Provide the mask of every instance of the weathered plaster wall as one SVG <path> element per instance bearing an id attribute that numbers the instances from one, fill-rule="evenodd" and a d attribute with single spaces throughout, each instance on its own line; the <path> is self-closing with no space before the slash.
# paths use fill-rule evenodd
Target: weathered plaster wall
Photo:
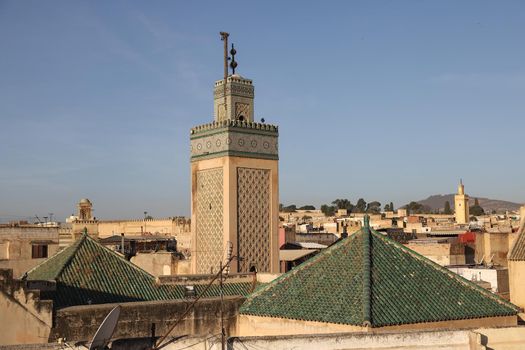
<path id="1" fill-rule="evenodd" d="M 32 259 L 32 248 L 33 244 L 46 244 L 48 247 L 48 257 L 53 255 L 59 250 L 59 236 L 57 227 L 25 227 L 4 227 L 0 228 L 0 269 L 12 269 L 15 278 L 19 278 L 27 271 L 44 261 L 46 258 Z"/>
<path id="2" fill-rule="evenodd" d="M 509 261 L 509 281 L 510 297 L 510 301 L 521 308 L 525 308 L 525 261 Z"/>
<path id="3" fill-rule="evenodd" d="M 509 327 L 507 328 L 484 328 L 473 331 L 476 337 L 474 343 L 478 346 L 471 349 L 475 350 L 521 350 L 525 348 L 525 327 Z"/>
<path id="4" fill-rule="evenodd" d="M 335 324 L 319 322 L 294 320 L 281 318 L 275 318 L 246 315 L 239 315 L 239 321 L 236 336 L 249 336 L 256 335 L 260 336 L 273 335 L 312 334 L 349 332 L 359 332 L 366 331 L 366 328 L 358 326 Z"/>
<path id="5" fill-rule="evenodd" d="M 327 323 L 286 319 L 273 317 L 265 317 L 246 315 L 239 315 L 239 319 L 237 331 L 237 336 L 248 336 L 256 334 L 260 336 L 266 335 L 271 336 L 277 335 L 338 333 L 339 332 L 368 332 L 377 333 L 395 331 L 408 331 L 425 330 L 448 329 L 465 329 L 481 327 L 508 327 L 517 325 L 517 316 L 497 317 L 493 317 L 452 321 L 432 322 L 394 326 L 375 328 L 369 328 L 358 326 Z"/>
<path id="6" fill-rule="evenodd" d="M 453 265 L 465 264 L 464 246 L 460 244 L 456 243 L 409 243 L 405 245 L 411 249 L 442 266 Z"/>
<path id="7" fill-rule="evenodd" d="M 509 247 L 515 236 L 515 234 L 504 233 L 496 232 L 498 233 L 490 232 L 476 233 L 476 244 L 475 248 L 476 254 L 475 258 L 478 263 L 482 258 L 485 263 L 492 261 L 495 264 L 507 267 L 507 255 L 509 251 Z"/>
<path id="8" fill-rule="evenodd" d="M 147 302 L 135 302 L 122 304 L 121 315 L 114 334 L 114 338 L 138 338 L 151 336 L 151 327 L 154 322 L 157 335 L 164 335 L 168 329 L 184 312 L 192 299 L 186 300 L 174 300 Z M 79 306 L 65 308 L 57 311 L 55 323 L 51 337 L 52 339 L 65 338 L 71 341 L 85 341 L 91 339 L 98 327 L 109 312 L 117 304 L 105 304 L 101 305 Z M 190 335 L 207 335 L 220 333 L 220 299 L 203 299 L 197 302 L 195 307 L 174 330 L 171 335 L 175 336 Z M 238 310 L 244 299 L 239 297 L 224 297 L 224 321 L 228 334 L 236 329 L 236 317 Z"/>
<path id="9" fill-rule="evenodd" d="M 370 333 L 352 333 L 318 334 L 283 336 L 267 336 L 233 337 L 228 340 L 228 349 L 253 350 L 267 349 L 278 350 L 300 349 L 307 350 L 316 350 L 320 349 L 333 350 L 363 350 L 367 349 L 398 350 L 414 349 L 435 350 L 521 350 L 525 341 L 525 327 L 506 327 L 504 328 L 487 328 L 471 330 L 446 330 L 442 331 L 392 332 L 376 334 Z M 208 336 L 190 336 L 181 338 L 166 345 L 163 349 L 168 350 L 217 350 L 221 349 L 220 335 L 216 334 Z M 151 338 L 142 338 L 138 339 L 122 339 L 114 341 L 111 345 L 112 350 L 142 350 L 151 346 Z M 48 344 L 13 346 L 0 346 L 0 350 L 64 349 L 65 345 L 56 344 Z M 68 348 L 76 350 L 85 349 L 83 345 L 77 346 L 69 343 Z"/>
<path id="10" fill-rule="evenodd" d="M 154 276 L 169 275 L 177 273 L 177 266 L 178 258 L 174 253 L 165 251 L 160 251 L 158 252 L 139 252 L 134 256 L 132 257 L 130 261 L 141 268 Z"/>
<path id="11" fill-rule="evenodd" d="M 314 350 L 322 349 L 353 350 L 375 349 L 390 350 L 412 349 L 439 350 L 449 349 L 450 350 L 470 350 L 470 339 L 468 331 L 442 331 L 438 332 L 421 332 L 378 334 L 362 333 L 355 333 L 319 335 L 284 336 L 268 337 L 243 337 L 231 340 L 234 349 L 265 349 L 280 350 L 291 349 Z"/>
<path id="12" fill-rule="evenodd" d="M 0 270 L 0 345 L 40 343 L 47 342 L 52 326 L 52 303 L 49 301 L 41 301 L 39 292 L 35 291 L 27 291 L 22 288 L 22 283 L 13 279 L 12 270 Z"/>

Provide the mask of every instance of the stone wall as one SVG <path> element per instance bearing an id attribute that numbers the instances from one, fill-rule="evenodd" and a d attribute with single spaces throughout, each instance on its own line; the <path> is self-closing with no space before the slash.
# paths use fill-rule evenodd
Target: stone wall
<path id="1" fill-rule="evenodd" d="M 139 338 L 151 336 L 152 324 L 155 324 L 156 334 L 160 336 L 165 334 L 170 326 L 183 314 L 192 300 L 173 300 L 146 302 L 134 302 L 121 304 L 122 308 L 120 318 L 113 338 Z M 51 341 L 55 341 L 59 338 L 65 338 L 71 341 L 86 341 L 92 338 L 100 324 L 109 312 L 117 304 L 104 304 L 100 305 L 76 306 L 57 310 L 55 324 L 51 337 Z M 220 307 L 221 303 L 219 298 L 212 299 L 202 299 L 198 301 L 194 308 L 172 332 L 171 336 L 181 336 L 185 335 L 204 336 L 220 333 Z M 236 317 L 238 310 L 244 299 L 240 297 L 224 297 L 224 317 L 225 327 L 229 335 L 236 330 Z"/>
<path id="2" fill-rule="evenodd" d="M 47 342 L 52 326 L 52 302 L 48 301 L 41 301 L 39 292 L 25 289 L 23 283 L 13 279 L 13 275 L 11 270 L 0 270 L 0 345 L 18 344 L 41 343 Z"/>

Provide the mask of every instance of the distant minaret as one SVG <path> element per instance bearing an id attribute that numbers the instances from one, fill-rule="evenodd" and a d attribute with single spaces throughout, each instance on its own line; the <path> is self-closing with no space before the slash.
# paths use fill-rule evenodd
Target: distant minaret
<path id="1" fill-rule="evenodd" d="M 455 196 L 455 219 L 457 224 L 469 224 L 469 196 L 465 194 L 464 190 L 464 186 L 461 179 L 458 188 L 458 192 Z"/>
<path id="2" fill-rule="evenodd" d="M 214 117 L 213 122 L 191 128 L 191 177 L 192 189 L 191 210 L 192 240 L 192 272 L 199 274 L 217 273 L 220 265 L 230 256 L 241 257 L 233 260 L 230 271 L 235 272 L 279 272 L 278 221 L 278 129 L 275 125 L 254 122 L 254 87 L 251 80 L 242 77 L 234 72 L 237 65 L 235 59 L 236 51 L 232 44 L 228 55 L 228 33 L 221 32 L 221 38 L 224 42 L 224 77 L 214 83 Z M 233 73 L 229 75 L 228 62 Z"/>

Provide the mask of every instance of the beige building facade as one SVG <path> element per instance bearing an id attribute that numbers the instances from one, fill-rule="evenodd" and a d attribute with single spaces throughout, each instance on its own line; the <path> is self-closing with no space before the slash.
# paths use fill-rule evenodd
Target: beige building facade
<path id="1" fill-rule="evenodd" d="M 464 245 L 456 241 L 457 240 L 452 241 L 448 239 L 440 239 L 433 238 L 429 239 L 418 239 L 409 241 L 406 245 L 408 248 L 442 266 L 455 265 L 461 265 L 465 264 L 465 250 Z"/>
<path id="2" fill-rule="evenodd" d="M 178 247 L 182 250 L 189 252 L 191 249 L 191 223 L 189 219 L 184 217 L 173 217 L 156 219 L 152 218 L 125 220 L 99 220 L 92 216 L 93 209 L 93 205 L 89 199 L 82 199 L 77 206 L 78 210 L 77 216 L 71 220 L 71 234 L 72 238 L 71 243 L 79 237 L 86 229 L 90 236 L 100 238 L 106 238 L 111 236 L 123 234 L 127 236 L 167 236 L 176 238 Z"/>
<path id="3" fill-rule="evenodd" d="M 8 269 L 12 269 L 15 278 L 21 277 L 24 273 L 40 263 L 57 252 L 59 248 L 59 238 L 58 227 L 44 227 L 28 224 L 29 225 L 5 226 L 0 228 L 0 268 Z"/>

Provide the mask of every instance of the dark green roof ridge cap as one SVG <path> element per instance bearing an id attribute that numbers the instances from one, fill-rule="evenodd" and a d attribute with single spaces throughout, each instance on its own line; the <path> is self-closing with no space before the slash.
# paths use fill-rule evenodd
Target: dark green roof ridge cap
<path id="1" fill-rule="evenodd" d="M 82 234 L 80 238 L 70 246 L 63 249 L 59 251 L 51 257 L 45 260 L 28 271 L 27 270 L 27 274 L 29 275 L 36 270 L 42 266 L 50 263 L 59 258 L 64 254 L 69 254 L 65 261 L 57 271 L 53 275 L 52 279 L 55 280 L 69 264 L 82 244 L 85 240 L 87 236 L 86 234 Z"/>
<path id="2" fill-rule="evenodd" d="M 370 238 L 371 240 L 370 233 L 369 216 L 365 214 L 364 221 L 364 227 L 362 228 L 363 242 L 362 246 L 363 252 L 363 289 L 362 293 L 363 307 L 363 327 L 369 327 L 372 325 L 371 314 L 371 273 Z"/>
<path id="3" fill-rule="evenodd" d="M 266 291 L 273 288 L 277 284 L 282 280 L 286 279 L 296 274 L 297 272 L 302 270 L 322 259 L 329 254 L 338 247 L 344 243 L 354 239 L 361 230 L 357 230 L 352 234 L 345 239 L 343 239 L 336 243 L 323 250 L 322 254 L 318 254 L 312 257 L 298 266 L 276 278 L 262 287 L 256 290 L 252 293 L 247 296 L 245 303 Z M 240 310 L 242 314 L 242 304 Z"/>
<path id="4" fill-rule="evenodd" d="M 431 260 L 401 244 L 383 235 L 377 231 L 371 228 L 370 232 L 377 237 L 399 249 L 403 250 L 423 262 L 434 267 L 439 270 L 445 273 L 450 277 L 471 288 L 476 290 L 480 292 L 484 295 L 496 301 L 501 304 L 511 308 L 516 311 L 521 311 L 521 308 L 502 298 L 496 294 L 489 291 L 466 279 Z"/>

